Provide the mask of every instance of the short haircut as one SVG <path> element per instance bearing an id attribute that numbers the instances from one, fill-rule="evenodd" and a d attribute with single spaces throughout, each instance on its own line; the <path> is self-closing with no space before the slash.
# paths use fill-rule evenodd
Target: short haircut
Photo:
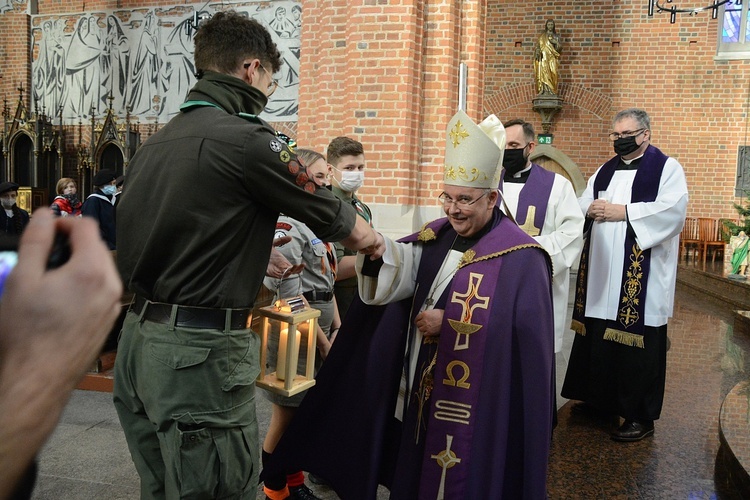
<path id="1" fill-rule="evenodd" d="M 504 123 L 503 125 L 506 129 L 512 126 L 520 125 L 522 127 L 525 139 L 529 142 L 533 142 L 536 140 L 536 136 L 534 128 L 532 124 L 521 119 L 513 119 Z"/>
<path id="2" fill-rule="evenodd" d="M 327 149 L 327 162 L 332 165 L 336 166 L 339 160 L 344 156 L 356 156 L 365 154 L 361 143 L 348 137 L 342 136 L 336 138 L 331 141 Z"/>
<path id="3" fill-rule="evenodd" d="M 650 130 L 650 118 L 647 112 L 641 109 L 637 108 L 628 108 L 617 113 L 613 120 L 613 125 L 624 119 L 629 118 L 633 118 L 638 124 L 639 128 L 647 129 Z"/>
<path id="4" fill-rule="evenodd" d="M 196 71 L 200 74 L 207 69 L 226 74 L 234 74 L 242 65 L 246 58 L 259 59 L 264 66 L 268 63 L 275 74 L 281 67 L 281 56 L 269 33 L 258 21 L 233 11 L 226 11 L 217 13 L 199 26 L 194 41 L 194 56 Z"/>
<path id="5" fill-rule="evenodd" d="M 317 161 L 322 159 L 322 160 L 326 161 L 326 158 L 321 154 L 313 150 L 301 148 L 297 148 L 295 152 L 298 158 L 302 164 L 306 167 L 310 166 Z"/>
<path id="6" fill-rule="evenodd" d="M 58 195 L 62 195 L 64 190 L 67 186 L 68 184 L 72 182 L 76 187 L 77 189 L 77 184 L 75 180 L 71 178 L 64 177 L 59 180 L 56 185 L 56 192 Z"/>

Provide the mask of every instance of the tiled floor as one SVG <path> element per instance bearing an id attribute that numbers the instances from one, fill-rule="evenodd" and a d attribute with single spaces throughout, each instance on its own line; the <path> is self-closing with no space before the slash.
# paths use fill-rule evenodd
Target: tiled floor
<path id="1" fill-rule="evenodd" d="M 570 415 L 570 403 L 560 399 L 559 424 L 554 434 L 548 485 L 550 499 L 574 498 L 681 499 L 740 498 L 722 485 L 722 470 L 714 471 L 719 447 L 718 427 L 719 411 L 724 397 L 738 382 L 747 378 L 744 363 L 750 348 L 750 337 L 737 338 L 733 333 L 733 311 L 709 301 L 696 293 L 678 286 L 674 317 L 669 324 L 671 347 L 668 357 L 667 387 L 662 418 L 656 422 L 655 436 L 638 443 L 623 444 L 609 440 L 610 423 L 590 421 Z M 78 391 L 74 395 L 55 433 L 41 455 L 40 477 L 34 498 L 55 500 L 100 498 L 123 499 L 138 499 L 138 479 L 131 462 L 111 401 L 111 395 Z M 258 416 L 263 434 L 268 423 L 269 409 L 266 400 L 258 397 Z M 564 354 L 558 357 L 558 377 L 561 382 L 573 333 L 566 339 Z M 326 499 L 338 498 L 329 489 L 315 487 L 318 495 Z M 387 499 L 387 491 L 381 490 L 378 499 Z"/>
<path id="2" fill-rule="evenodd" d="M 611 498 L 666 499 L 733 498 L 732 492 L 722 484 L 721 471 L 714 472 L 719 445 L 718 424 L 720 408 L 725 395 L 739 382 L 747 378 L 744 368 L 744 360 L 750 348 L 750 339 L 733 336 L 733 312 L 710 303 L 700 296 L 678 287 L 674 317 L 669 324 L 670 349 L 668 359 L 666 394 L 661 419 L 657 421 L 655 436 L 636 443 L 619 443 L 611 440 L 608 433 L 615 425 L 611 422 L 594 421 L 570 414 L 570 402 L 559 411 L 559 425 L 554 434 L 548 484 L 550 498 Z"/>

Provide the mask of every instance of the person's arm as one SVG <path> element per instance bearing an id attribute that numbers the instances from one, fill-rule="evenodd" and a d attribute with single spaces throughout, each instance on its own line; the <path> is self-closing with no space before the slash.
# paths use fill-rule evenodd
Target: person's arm
<path id="1" fill-rule="evenodd" d="M 336 281 L 338 281 L 350 278 L 356 276 L 356 271 L 355 267 L 356 259 L 356 255 L 350 255 L 348 256 L 344 256 L 339 259 L 337 273 L 336 277 Z"/>
<path id="2" fill-rule="evenodd" d="M 556 178 L 552 191 L 545 221 L 545 227 L 549 228 L 548 224 L 552 222 L 554 227 L 533 238 L 548 252 L 552 260 L 555 276 L 569 272 L 569 268 L 573 265 L 580 254 L 583 242 L 584 216 L 581 211 L 573 188 L 569 181 L 561 178 Z"/>
<path id="3" fill-rule="evenodd" d="M 335 340 L 342 323 L 335 296 L 333 297 L 334 315 L 333 320 L 331 325 L 330 338 L 329 340 L 331 345 L 333 344 Z"/>
<path id="4" fill-rule="evenodd" d="M 111 255 L 101 240 L 96 222 L 88 219 L 57 218 L 46 208 L 37 211 L 25 231 L 20 244 L 18 265 L 6 282 L 0 305 L 0 471 L 0 498 L 9 493 L 55 427 L 70 394 L 98 354 L 119 312 L 122 286 Z M 46 264 L 56 232 L 68 233 L 71 249 L 71 259 L 59 268 L 47 271 Z M 71 301 L 71 283 L 75 283 L 75 299 Z"/>
<path id="5" fill-rule="evenodd" d="M 679 235 L 683 228 L 687 210 L 688 200 L 688 191 L 686 179 L 682 166 L 673 158 L 668 158 L 661 177 L 657 196 L 653 202 L 636 202 L 627 204 L 627 218 L 628 222 L 635 232 L 637 244 L 644 250 L 661 244 Z"/>
<path id="6" fill-rule="evenodd" d="M 383 243 L 377 247 L 369 257 L 361 252 L 357 257 L 356 267 L 358 276 L 358 289 L 361 300 L 367 305 L 381 305 L 397 301 L 412 296 L 415 292 L 417 270 L 421 258 L 422 244 L 396 242 L 390 239 L 383 239 L 383 235 L 377 234 Z M 366 259 L 377 265 L 373 266 L 366 266 Z M 375 269 L 364 269 L 367 267 L 375 267 Z M 376 261 L 380 256 L 383 261 Z"/>
<path id="7" fill-rule="evenodd" d="M 318 323 L 316 323 L 316 343 L 321 359 L 325 360 L 330 350 L 331 346 L 331 342 L 326 336 L 324 332 Z"/>
<path id="8" fill-rule="evenodd" d="M 276 248 L 285 244 L 292 240 L 290 236 L 285 236 L 274 240 L 272 249 L 266 271 L 266 276 L 276 278 L 281 278 L 300 273 L 305 268 L 305 264 L 301 263 L 293 266 L 286 257 Z"/>

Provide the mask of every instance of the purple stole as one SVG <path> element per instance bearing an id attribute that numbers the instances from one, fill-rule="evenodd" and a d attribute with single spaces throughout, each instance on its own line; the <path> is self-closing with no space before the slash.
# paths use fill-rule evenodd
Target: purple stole
<path id="1" fill-rule="evenodd" d="M 498 223 L 465 254 L 444 296 L 444 320 L 440 335 L 434 373 L 434 383 L 430 388 L 429 412 L 422 463 L 419 491 L 419 499 L 462 498 L 467 483 L 472 461 L 484 458 L 471 456 L 471 444 L 477 418 L 476 414 L 485 362 L 484 349 L 489 331 L 484 326 L 490 324 L 494 300 L 504 300 L 496 291 L 498 271 L 503 262 L 501 256 L 517 249 L 540 246 L 531 241 L 522 233 L 508 229 L 514 222 L 503 216 Z M 437 237 L 448 223 L 446 218 L 428 224 L 419 232 L 401 241 L 421 241 L 426 244 L 420 268 L 427 266 L 434 275 L 452 245 L 452 238 Z M 428 287 L 419 292 L 414 303 L 421 304 L 426 296 Z"/>
<path id="2" fill-rule="evenodd" d="M 532 163 L 529 175 L 520 193 L 515 218 L 519 226 L 530 236 L 538 236 L 543 228 L 548 204 L 555 178 L 554 172 L 549 171 L 536 164 Z M 533 228 L 526 223 L 529 206 L 535 206 L 536 208 L 533 224 Z M 503 190 L 503 182 L 501 179 L 500 190 Z"/>
<path id="3" fill-rule="evenodd" d="M 635 233 L 628 222 L 625 243 L 625 256 L 621 280 L 622 286 L 618 312 L 616 320 L 608 320 L 604 339 L 635 347 L 644 348 L 645 317 L 645 306 L 650 265 L 651 249 L 642 250 L 636 242 Z M 657 197 L 662 173 L 668 157 L 657 148 L 649 145 L 638 166 L 631 192 L 631 203 L 654 201 Z M 585 322 L 586 289 L 588 269 L 588 256 L 592 234 L 585 240 L 580 261 L 571 329 L 582 335 L 586 335 Z M 620 156 L 615 156 L 601 167 L 594 182 L 594 193 L 606 190 L 620 162 Z"/>

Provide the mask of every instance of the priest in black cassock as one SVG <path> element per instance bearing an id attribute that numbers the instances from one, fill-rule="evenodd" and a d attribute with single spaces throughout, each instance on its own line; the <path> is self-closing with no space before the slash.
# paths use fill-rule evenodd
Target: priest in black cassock
<path id="1" fill-rule="evenodd" d="M 443 189 L 439 197 L 447 217 L 428 223 L 418 232 L 397 242 L 381 237 L 374 259 L 358 255 L 359 290 L 363 303 L 356 300 L 318 377 L 267 465 L 267 470 L 302 468 L 324 477 L 343 500 L 375 499 L 378 483 L 390 488 L 392 499 L 545 498 L 547 465 L 555 403 L 554 384 L 554 338 L 550 256 L 496 207 L 505 141 L 505 129 L 494 115 L 477 125 L 461 111 L 448 124 Z"/>

